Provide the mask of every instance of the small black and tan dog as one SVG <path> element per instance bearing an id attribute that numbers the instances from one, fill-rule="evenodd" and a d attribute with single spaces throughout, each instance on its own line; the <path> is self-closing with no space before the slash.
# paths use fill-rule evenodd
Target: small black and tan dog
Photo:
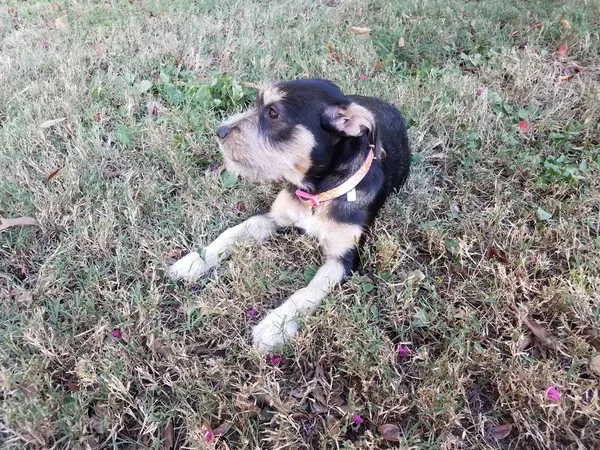
<path id="1" fill-rule="evenodd" d="M 308 285 L 295 293 L 280 306 L 268 313 L 253 330 L 254 345 L 262 353 L 268 352 L 296 333 L 298 316 L 316 308 L 333 287 L 341 283 L 354 267 L 358 258 L 357 246 L 388 195 L 402 184 L 409 174 L 410 152 L 405 125 L 399 112 L 393 107 L 376 98 L 343 94 L 338 87 L 329 81 L 304 79 L 274 84 L 259 93 L 254 107 L 247 112 L 235 115 L 218 127 L 217 133 L 227 168 L 245 177 L 259 181 L 284 179 L 289 185 L 280 192 L 268 212 L 254 216 L 242 223 L 225 231 L 207 247 L 203 259 L 196 251 L 187 255 L 171 266 L 170 274 L 173 279 L 194 280 L 206 274 L 228 256 L 233 245 L 241 240 L 254 239 L 261 241 L 269 239 L 278 229 L 291 226 L 301 228 L 308 234 L 317 238 L 325 254 L 325 262 Z"/>

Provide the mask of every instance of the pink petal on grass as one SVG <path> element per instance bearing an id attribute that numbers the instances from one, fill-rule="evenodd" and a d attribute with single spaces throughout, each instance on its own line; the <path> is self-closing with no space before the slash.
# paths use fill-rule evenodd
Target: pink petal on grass
<path id="1" fill-rule="evenodd" d="M 403 344 L 399 344 L 397 348 L 397 352 L 399 357 L 407 357 L 411 352 L 409 348 L 405 345 Z"/>
<path id="2" fill-rule="evenodd" d="M 529 133 L 533 131 L 534 129 L 533 125 L 526 121 L 520 121 L 517 125 L 518 129 L 523 133 Z"/>
<path id="3" fill-rule="evenodd" d="M 559 402 L 561 399 L 561 394 L 558 387 L 553 385 L 547 388 L 545 392 L 546 398 L 554 402 Z"/>
<path id="4" fill-rule="evenodd" d="M 558 50 L 558 54 L 560 58 L 565 58 L 567 54 L 568 50 L 568 48 L 567 44 L 563 44 L 559 46 Z"/>
<path id="5" fill-rule="evenodd" d="M 480 87 L 480 88 L 477 89 L 477 96 L 482 96 L 485 91 L 485 89 Z"/>
<path id="6" fill-rule="evenodd" d="M 150 117 L 157 117 L 161 115 L 164 109 L 161 103 L 156 101 L 148 101 L 146 105 L 147 112 Z"/>
<path id="7" fill-rule="evenodd" d="M 205 430 L 204 432 L 204 436 L 207 442 L 211 442 L 213 440 L 214 436 L 213 432 L 209 430 Z"/>
<path id="8" fill-rule="evenodd" d="M 355 413 L 353 415 L 353 420 L 354 424 L 360 425 L 361 424 L 365 421 L 364 420 L 359 414 Z"/>
<path id="9" fill-rule="evenodd" d="M 365 81 L 367 78 L 365 74 L 363 73 L 362 72 L 359 76 L 359 78 L 361 81 Z"/>
<path id="10" fill-rule="evenodd" d="M 49 45 L 48 41 L 44 40 L 40 43 L 41 48 L 46 49 L 50 46 Z"/>
<path id="11" fill-rule="evenodd" d="M 248 315 L 251 317 L 249 318 L 256 319 L 258 316 L 258 310 L 257 312 L 254 308 L 250 308 L 252 309 L 248 310 Z"/>
<path id="12" fill-rule="evenodd" d="M 113 329 L 112 332 L 112 336 L 116 339 L 121 339 L 122 335 L 121 331 L 118 329 Z"/>
<path id="13" fill-rule="evenodd" d="M 549 148 L 547 148 L 542 151 L 543 155 L 547 156 L 548 155 L 551 153 L 551 149 Z"/>
<path id="14" fill-rule="evenodd" d="M 277 354 L 274 354 L 269 360 L 269 364 L 274 365 L 278 365 L 281 361 L 281 356 Z"/>

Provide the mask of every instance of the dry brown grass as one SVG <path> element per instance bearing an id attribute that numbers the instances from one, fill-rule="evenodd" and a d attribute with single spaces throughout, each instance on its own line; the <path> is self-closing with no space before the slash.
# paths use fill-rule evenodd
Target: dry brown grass
<path id="1" fill-rule="evenodd" d="M 3 448 L 220 448 L 591 449 L 600 446 L 599 333 L 600 293 L 600 87 L 597 2 L 551 3 L 329 1 L 323 2 L 204 1 L 192 6 L 185 2 L 18 2 L 0 6 L 0 217 L 35 216 L 42 225 L 0 231 L 0 438 Z M 269 204 L 278 187 L 239 183 L 224 189 L 212 133 L 222 114 L 206 106 L 168 104 L 155 90 L 139 93 L 139 83 L 173 67 L 186 68 L 200 85 L 222 72 L 252 83 L 306 76 L 331 78 L 346 91 L 379 96 L 397 104 L 411 123 L 410 136 L 415 155 L 412 175 L 405 189 L 387 203 L 361 256 L 363 269 L 305 322 L 294 344 L 283 349 L 275 365 L 251 352 L 249 308 L 263 314 L 302 286 L 306 267 L 321 263 L 316 243 L 292 232 L 264 245 L 240 247 L 223 267 L 199 285 L 176 285 L 166 279 L 167 262 L 214 239 L 219 232 Z M 380 425 L 398 426 L 400 443 L 385 440 Z M 163 110 L 157 119 L 146 114 L 147 101 L 162 101 Z M 560 387 L 562 400 L 552 403 L 544 393 L 551 384 Z M 585 68 L 568 81 L 559 81 L 576 63 Z M 515 125 L 525 117 L 535 131 L 523 134 Z M 371 27 L 369 35 L 347 33 L 350 26 Z M 39 124 L 63 116 L 66 120 L 43 130 Z M 401 342 L 412 350 L 403 358 L 395 350 Z M 207 443 L 207 428 L 221 435 Z M 353 424 L 353 412 L 364 418 L 364 424 Z M 566 59 L 555 50 L 568 43 Z M 506 437 L 497 426 L 513 424 Z M 459 57 L 460 48 L 472 61 Z"/>

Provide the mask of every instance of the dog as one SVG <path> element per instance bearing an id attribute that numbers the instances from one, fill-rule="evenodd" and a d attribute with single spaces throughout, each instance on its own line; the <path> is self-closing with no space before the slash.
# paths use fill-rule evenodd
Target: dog
<path id="1" fill-rule="evenodd" d="M 236 242 L 252 239 L 264 241 L 272 237 L 278 229 L 295 226 L 317 239 L 326 259 L 308 285 L 294 293 L 289 299 L 266 315 L 253 329 L 253 344 L 264 355 L 297 334 L 299 316 L 315 309 L 332 288 L 343 283 L 358 263 L 358 247 L 389 194 L 401 186 L 409 175 L 410 151 L 404 120 L 397 109 L 377 98 L 345 94 L 331 81 L 316 79 L 301 79 L 273 84 L 258 93 L 254 107 L 245 112 L 234 115 L 220 125 L 216 132 L 227 169 L 254 181 L 283 180 L 288 184 L 278 195 L 267 212 L 258 214 L 225 231 L 206 248 L 202 257 L 196 252 L 189 253 L 170 267 L 171 279 L 193 281 L 205 275 L 227 257 Z"/>

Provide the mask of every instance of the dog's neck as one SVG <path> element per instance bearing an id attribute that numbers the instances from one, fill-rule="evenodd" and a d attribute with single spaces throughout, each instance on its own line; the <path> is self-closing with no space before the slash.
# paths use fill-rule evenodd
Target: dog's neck
<path id="1" fill-rule="evenodd" d="M 368 137 L 365 135 L 357 137 L 350 137 L 342 139 L 330 146 L 330 150 L 326 154 L 326 156 L 319 161 L 315 161 L 302 180 L 302 184 L 297 184 L 289 180 L 294 186 L 312 194 L 317 194 L 335 188 L 351 177 L 360 169 L 364 162 L 370 149 Z"/>

